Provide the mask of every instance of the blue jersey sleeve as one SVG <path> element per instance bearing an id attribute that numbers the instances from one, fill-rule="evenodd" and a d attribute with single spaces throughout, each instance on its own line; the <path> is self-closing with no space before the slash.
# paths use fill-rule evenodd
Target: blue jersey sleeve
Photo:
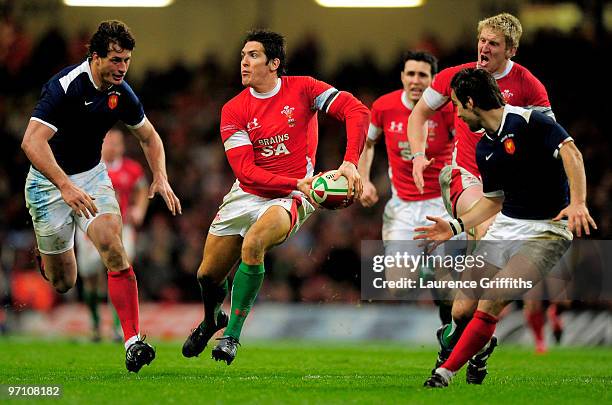
<path id="1" fill-rule="evenodd" d="M 55 79 L 48 82 L 44 85 L 39 100 L 32 113 L 32 117 L 47 124 L 56 131 L 60 125 L 60 121 L 62 114 L 63 106 L 66 100 L 66 95 L 58 79 Z"/>
<path id="2" fill-rule="evenodd" d="M 546 150 L 557 159 L 561 145 L 565 142 L 572 139 L 565 129 L 554 120 L 542 113 L 534 111 L 530 120 L 530 124 L 538 127 L 531 133 L 538 134 L 542 134 L 544 137 L 544 142 Z"/>
<path id="3" fill-rule="evenodd" d="M 141 102 L 135 93 L 128 84 L 124 82 L 126 94 L 125 100 L 127 101 L 125 108 L 122 109 L 121 114 L 121 119 L 124 123 L 130 127 L 137 127 L 143 123 L 145 115 L 143 106 Z"/>

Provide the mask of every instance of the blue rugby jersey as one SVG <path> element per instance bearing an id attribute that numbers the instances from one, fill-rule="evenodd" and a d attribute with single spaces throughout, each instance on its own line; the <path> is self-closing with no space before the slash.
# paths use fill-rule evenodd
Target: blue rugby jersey
<path id="1" fill-rule="evenodd" d="M 85 60 L 82 64 L 67 67 L 54 76 L 43 86 L 40 98 L 30 119 L 38 121 L 53 129 L 55 133 L 49 143 L 58 164 L 68 174 L 72 174 L 84 172 L 96 166 L 101 161 L 101 146 L 106 132 L 120 120 L 132 128 L 137 128 L 145 123 L 145 116 L 142 104 L 125 80 L 118 86 L 113 86 L 103 91 L 98 90 L 93 81 L 89 60 Z"/>
<path id="2" fill-rule="evenodd" d="M 559 149 L 563 143 L 572 139 L 565 130 L 551 118 L 537 111 L 506 105 L 500 129 L 494 134 L 485 134 L 478 143 L 476 153 L 477 164 L 482 176 L 484 195 L 488 197 L 504 197 L 502 213 L 509 217 L 521 219 L 551 219 L 569 204 L 569 187 L 562 161 L 559 155 Z"/>

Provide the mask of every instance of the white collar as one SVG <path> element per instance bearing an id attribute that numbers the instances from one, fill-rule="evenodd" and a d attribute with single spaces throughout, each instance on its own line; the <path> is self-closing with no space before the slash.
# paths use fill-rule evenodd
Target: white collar
<path id="1" fill-rule="evenodd" d="M 401 94 L 401 100 L 403 105 L 410 110 L 413 110 L 415 105 L 413 102 L 408 99 L 408 96 L 405 90 L 403 90 Z"/>
<path id="2" fill-rule="evenodd" d="M 275 87 L 270 91 L 265 93 L 260 93 L 256 91 L 251 86 L 250 91 L 251 95 L 255 97 L 260 99 L 264 99 L 272 97 L 277 94 L 280 90 L 282 81 L 281 78 L 277 78 L 277 83 Z"/>

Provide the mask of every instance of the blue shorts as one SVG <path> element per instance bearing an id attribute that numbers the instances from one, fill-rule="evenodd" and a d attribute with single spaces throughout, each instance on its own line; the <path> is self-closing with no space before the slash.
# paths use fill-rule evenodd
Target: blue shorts
<path id="1" fill-rule="evenodd" d="M 59 189 L 41 173 L 31 166 L 26 180 L 25 189 L 26 206 L 31 216 L 39 250 L 41 253 L 53 255 L 65 252 L 73 248 L 74 242 L 75 224 L 85 233 L 89 225 L 96 217 L 102 214 L 112 214 L 121 215 L 119 206 L 109 175 L 103 162 L 86 172 L 70 175 L 69 179 L 76 185 L 95 198 L 94 202 L 98 210 L 97 216 L 88 219 L 83 216 L 79 217 L 62 198 Z"/>

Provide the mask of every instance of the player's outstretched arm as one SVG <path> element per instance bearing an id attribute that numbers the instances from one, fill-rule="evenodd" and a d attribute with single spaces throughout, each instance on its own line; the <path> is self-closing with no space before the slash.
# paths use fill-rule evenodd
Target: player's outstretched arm
<path id="1" fill-rule="evenodd" d="M 30 120 L 25 132 L 21 146 L 24 152 L 34 167 L 39 171 L 60 190 L 63 200 L 76 212 L 78 216 L 84 216 L 88 218 L 97 214 L 97 208 L 94 202 L 94 198 L 73 183 L 57 163 L 48 141 L 54 135 L 55 131 L 46 125 L 34 120 Z"/>
<path id="2" fill-rule="evenodd" d="M 180 201 L 172 189 L 168 181 L 167 177 L 164 146 L 160 137 L 149 120 L 145 118 L 145 122 L 141 127 L 131 130 L 139 141 L 153 174 L 153 181 L 149 188 L 149 198 L 153 198 L 156 193 L 160 194 L 166 203 L 167 206 L 173 215 L 182 214 L 182 210 Z"/>
<path id="3" fill-rule="evenodd" d="M 586 203 L 586 197 L 587 193 L 586 186 L 586 177 L 582 155 L 576 146 L 573 141 L 567 141 L 561 146 L 559 151 L 563 164 L 565 172 L 568 178 L 570 189 L 570 204 L 559 213 L 553 220 L 559 220 L 565 217 L 568 217 L 568 227 L 570 231 L 575 232 L 578 237 L 582 237 L 582 229 L 586 235 L 590 235 L 590 226 L 597 230 L 596 223 L 590 215 Z"/>
<path id="4" fill-rule="evenodd" d="M 372 207 L 378 200 L 378 196 L 376 188 L 370 179 L 371 167 L 375 153 L 375 142 L 368 138 L 367 140 L 359 161 L 359 173 L 362 179 L 363 187 L 363 191 L 359 200 L 363 207 Z"/>
<path id="5" fill-rule="evenodd" d="M 409 117 L 407 129 L 407 135 L 413 157 L 413 179 L 418 190 L 422 195 L 424 192 L 424 186 L 423 171 L 433 163 L 434 159 L 427 159 L 425 154 L 427 133 L 427 129 L 426 124 L 428 119 L 432 117 L 436 111 L 430 108 L 426 103 L 422 97 L 415 106 Z"/>
<path id="6" fill-rule="evenodd" d="M 451 238 L 452 236 L 457 235 L 467 229 L 473 228 L 491 217 L 501 211 L 503 202 L 503 197 L 482 197 L 472 208 L 465 213 L 462 217 L 448 221 L 438 217 L 428 216 L 426 218 L 434 223 L 433 225 L 414 228 L 416 233 L 414 239 L 422 239 L 442 242 Z"/>

